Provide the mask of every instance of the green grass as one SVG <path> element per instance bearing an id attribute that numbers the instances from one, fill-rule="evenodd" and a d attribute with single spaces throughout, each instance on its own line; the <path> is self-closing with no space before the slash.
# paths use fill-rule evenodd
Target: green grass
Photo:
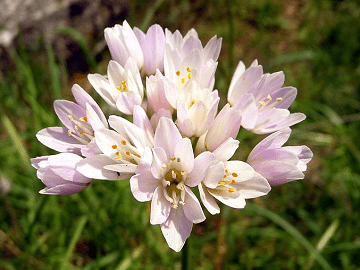
<path id="1" fill-rule="evenodd" d="M 314 157 L 308 167 L 305 179 L 273 188 L 269 195 L 249 202 L 244 211 L 222 207 L 222 215 L 208 216 L 205 222 L 194 226 L 189 242 L 190 269 L 281 269 L 359 269 L 358 256 L 360 249 L 359 235 L 360 211 L 360 142 L 358 138 L 360 123 L 360 57 L 360 26 L 358 22 L 360 6 L 356 1 L 334 1 L 326 0 L 302 2 L 294 1 L 204 1 L 151 1 L 145 4 L 141 1 L 133 1 L 128 19 L 130 25 L 145 29 L 155 22 L 173 31 L 179 29 L 184 33 L 191 28 L 196 28 L 204 45 L 214 34 L 223 37 L 223 48 L 220 55 L 216 86 L 224 99 L 233 70 L 240 59 L 248 65 L 257 57 L 267 73 L 284 70 L 287 84 L 298 88 L 298 97 L 290 109 L 294 112 L 303 112 L 308 116 L 305 122 L 294 126 L 289 145 L 307 144 L 314 151 Z M 129 181 L 97 181 L 81 193 L 68 196 L 48 196 L 37 194 L 43 185 L 30 165 L 29 158 L 56 153 L 40 144 L 35 137 L 36 132 L 43 128 L 60 124 L 52 108 L 53 100 L 70 96 L 71 82 L 62 58 L 51 48 L 40 44 L 39 51 L 31 51 L 21 44 L 10 51 L 11 68 L 0 73 L 0 175 L 8 179 L 11 187 L 9 193 L 0 197 L 0 269 L 181 269 L 181 255 L 169 249 L 158 227 L 149 224 L 149 205 L 135 200 L 129 188 Z M 104 53 L 103 62 L 96 63 L 88 41 L 72 29 L 61 29 L 62 33 L 77 41 L 84 52 L 92 72 L 105 73 L 109 53 Z M 244 131 L 240 135 L 241 140 L 239 157 L 244 157 L 261 138 Z M 95 99 L 100 101 L 99 96 L 88 87 Z"/>

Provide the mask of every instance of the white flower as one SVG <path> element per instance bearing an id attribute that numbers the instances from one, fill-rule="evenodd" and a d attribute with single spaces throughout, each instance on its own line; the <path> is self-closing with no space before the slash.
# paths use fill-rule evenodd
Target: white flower
<path id="1" fill-rule="evenodd" d="M 143 87 L 139 71 L 133 60 L 129 57 L 123 67 L 115 61 L 110 61 L 107 70 L 107 78 L 99 74 L 89 74 L 88 79 L 94 88 L 109 105 L 115 109 L 117 109 L 121 112 L 129 115 L 133 114 L 134 105 L 141 105 L 144 94 L 143 91 Z"/>

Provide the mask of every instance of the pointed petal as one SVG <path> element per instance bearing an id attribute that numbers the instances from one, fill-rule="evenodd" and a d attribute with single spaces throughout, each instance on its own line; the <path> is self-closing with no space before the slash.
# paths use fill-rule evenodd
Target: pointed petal
<path id="1" fill-rule="evenodd" d="M 207 190 L 207 188 L 201 184 L 198 185 L 200 197 L 202 202 L 208 211 L 213 215 L 220 213 L 220 209 L 215 200 Z"/>
<path id="2" fill-rule="evenodd" d="M 167 201 L 164 195 L 164 191 L 163 187 L 157 187 L 152 197 L 151 206 L 150 223 L 153 225 L 157 224 L 161 224 L 165 222 L 169 216 L 171 208 L 171 205 L 169 201 Z"/>
<path id="3" fill-rule="evenodd" d="M 203 212 L 200 204 L 197 198 L 193 192 L 192 193 L 191 189 L 186 186 L 185 187 L 186 194 L 185 197 L 185 203 L 183 206 L 184 213 L 188 220 L 189 220 L 193 223 L 199 223 L 205 220 L 206 218 Z"/>

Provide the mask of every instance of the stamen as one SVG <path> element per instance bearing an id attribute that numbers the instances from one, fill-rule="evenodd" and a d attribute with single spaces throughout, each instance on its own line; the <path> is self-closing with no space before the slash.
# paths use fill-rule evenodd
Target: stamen
<path id="1" fill-rule="evenodd" d="M 182 78 L 181 81 L 184 85 L 185 82 L 185 78 Z"/>
<path id="2" fill-rule="evenodd" d="M 171 172 L 171 174 L 173 179 L 176 179 L 177 176 L 175 172 L 174 171 L 173 169 Z"/>
<path id="3" fill-rule="evenodd" d="M 187 76 L 189 80 L 190 80 L 192 76 L 190 72 Z"/>
<path id="4" fill-rule="evenodd" d="M 82 121 L 88 122 L 88 119 L 85 115 L 84 117 L 80 117 L 79 120 Z"/>
<path id="5" fill-rule="evenodd" d="M 164 163 L 162 165 L 163 170 L 164 169 L 168 166 Z"/>
<path id="6" fill-rule="evenodd" d="M 175 161 L 176 159 L 177 158 L 173 157 L 169 159 L 172 161 Z"/>
<path id="7" fill-rule="evenodd" d="M 177 158 L 177 162 L 181 162 L 181 159 L 179 158 Z"/>
<path id="8" fill-rule="evenodd" d="M 228 192 L 231 193 L 235 192 L 235 188 L 230 188 L 229 187 Z"/>
<path id="9" fill-rule="evenodd" d="M 232 174 L 233 177 L 238 177 L 238 174 L 234 172 Z"/>
<path id="10" fill-rule="evenodd" d="M 236 181 L 234 180 L 231 181 L 232 184 L 236 184 Z"/>
<path id="11" fill-rule="evenodd" d="M 259 104 L 265 106 L 267 104 L 263 101 L 259 101 Z"/>
<path id="12" fill-rule="evenodd" d="M 269 95 L 271 94 L 268 94 L 267 98 L 270 102 L 272 100 L 271 96 Z"/>
<path id="13" fill-rule="evenodd" d="M 280 102 L 281 101 L 284 99 L 282 97 L 278 97 L 277 99 L 276 97 L 276 101 Z"/>
<path id="14" fill-rule="evenodd" d="M 83 135 L 87 133 L 85 131 L 81 131 L 80 134 Z"/>
<path id="15" fill-rule="evenodd" d="M 224 181 L 220 181 L 219 183 L 222 187 L 223 185 L 224 187 L 225 183 Z"/>
<path id="16" fill-rule="evenodd" d="M 128 151 L 127 151 L 124 153 L 128 156 L 130 156 L 132 154 Z"/>
<path id="17" fill-rule="evenodd" d="M 188 67 L 185 69 L 189 72 L 191 72 L 191 68 L 189 67 Z"/>
<path id="18" fill-rule="evenodd" d="M 229 172 L 228 169 L 225 169 L 225 173 L 227 174 Z"/>
<path id="19" fill-rule="evenodd" d="M 181 175 L 184 176 L 185 175 L 185 171 L 181 171 Z"/>
<path id="20" fill-rule="evenodd" d="M 121 160 L 122 158 L 123 157 L 119 155 L 114 158 L 117 160 Z"/>
<path id="21" fill-rule="evenodd" d="M 126 145 L 128 143 L 124 140 L 123 140 L 120 142 L 124 145 Z"/>
<path id="22" fill-rule="evenodd" d="M 73 116 L 69 115 L 68 114 L 68 119 L 71 121 L 73 121 Z"/>
<path id="23" fill-rule="evenodd" d="M 113 150 L 114 149 L 117 149 L 117 145 L 112 145 Z"/>
<path id="24" fill-rule="evenodd" d="M 180 71 L 177 71 L 175 72 L 177 76 L 180 76 Z"/>

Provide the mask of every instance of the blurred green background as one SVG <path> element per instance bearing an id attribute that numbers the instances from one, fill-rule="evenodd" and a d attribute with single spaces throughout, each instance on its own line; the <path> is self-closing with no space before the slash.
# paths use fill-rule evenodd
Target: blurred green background
<path id="1" fill-rule="evenodd" d="M 224 38 L 216 78 L 216 87 L 221 93 L 224 105 L 228 86 L 237 63 L 242 60 L 248 67 L 255 58 L 263 65 L 265 72 L 285 71 L 286 85 L 298 87 L 298 97 L 290 108 L 291 112 L 303 112 L 308 116 L 305 121 L 293 127 L 293 133 L 287 145 L 307 145 L 314 151 L 314 158 L 309 164 L 305 179 L 273 188 L 269 195 L 249 201 L 245 209 L 239 210 L 223 207 L 221 215 L 212 216 L 207 213 L 207 221 L 194 226 L 189 242 L 190 269 L 359 269 L 360 239 L 360 144 L 359 139 L 360 115 L 360 2 L 323 0 L 313 1 L 197 0 L 145 1 L 135 0 L 126 5 L 125 11 L 111 21 L 120 23 L 126 18 L 130 25 L 146 30 L 149 25 L 157 23 L 173 32 L 178 28 L 183 34 L 195 27 L 204 45 L 214 35 Z M 58 31 L 73 43 L 62 52 L 41 33 L 31 47 L 27 45 L 26 36 L 20 32 L 15 44 L 6 50 L 1 58 L 0 89 L 0 175 L 0 269 L 181 269 L 181 253 L 176 253 L 169 249 L 158 226 L 150 226 L 148 204 L 137 202 L 133 197 L 129 188 L 129 181 L 97 182 L 81 193 L 68 196 L 48 196 L 37 194 L 44 186 L 36 176 L 36 170 L 30 166 L 29 158 L 56 153 L 40 144 L 35 137 L 36 132 L 43 128 L 60 124 L 51 106 L 55 99 L 72 99 L 70 90 L 72 83 L 80 83 L 100 104 L 105 105 L 86 80 L 86 73 L 105 73 L 110 56 L 105 46 L 101 28 L 98 35 L 87 35 L 85 23 L 76 29 L 67 27 Z M 244 160 L 251 149 L 263 137 L 241 130 L 239 137 L 241 141 L 238 156 Z M 79 10 L 73 14 L 75 24 Z"/>

